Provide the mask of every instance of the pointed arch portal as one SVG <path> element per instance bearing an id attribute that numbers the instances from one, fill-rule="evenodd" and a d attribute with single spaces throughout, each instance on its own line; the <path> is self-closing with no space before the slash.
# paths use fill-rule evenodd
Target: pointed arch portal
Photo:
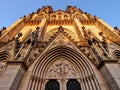
<path id="1" fill-rule="evenodd" d="M 82 52 L 79 52 L 71 48 L 64 46 L 59 46 L 54 48 L 53 48 L 48 51 L 40 57 L 38 59 L 33 69 L 30 81 L 29 80 L 28 90 L 54 90 L 52 89 L 48 89 L 52 84 L 53 82 L 53 86 L 56 85 L 58 86 L 56 90 L 90 90 L 101 90 L 98 82 L 96 78 L 92 68 L 88 61 L 88 60 Z M 48 76 L 51 75 L 51 74 L 53 73 L 53 75 L 52 76 Z M 61 60 L 62 58 L 63 60 L 63 61 Z M 68 70 L 69 72 L 69 73 L 67 72 Z M 76 76 L 74 75 L 75 73 L 76 75 Z M 72 86 L 74 85 L 75 87 Z M 60 89 L 59 88 L 60 85 Z M 74 89 L 75 88 L 77 89 Z"/>

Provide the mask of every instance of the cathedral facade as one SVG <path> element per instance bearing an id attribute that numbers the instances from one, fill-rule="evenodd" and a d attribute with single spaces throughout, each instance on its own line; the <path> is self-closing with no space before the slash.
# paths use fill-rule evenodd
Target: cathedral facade
<path id="1" fill-rule="evenodd" d="M 20 18 L 13 24 L 7 28 L 3 27 L 0 33 L 0 90 L 120 90 L 120 33 L 118 28 L 113 28 L 107 24 L 101 19 L 95 16 L 93 16 L 88 13 L 81 10 L 73 6 L 67 6 L 65 11 L 60 10 L 54 11 L 51 6 L 45 6 L 30 14 L 26 16 Z"/>

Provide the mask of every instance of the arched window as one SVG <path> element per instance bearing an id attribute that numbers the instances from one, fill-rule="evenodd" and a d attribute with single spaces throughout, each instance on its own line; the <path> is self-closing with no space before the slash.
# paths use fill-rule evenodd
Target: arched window
<path id="1" fill-rule="evenodd" d="M 56 79 L 52 79 L 48 81 L 45 87 L 45 90 L 60 90 L 60 86 L 57 80 Z"/>
<path id="2" fill-rule="evenodd" d="M 75 79 L 69 79 L 69 81 L 67 83 L 67 90 L 81 90 L 80 83 Z"/>

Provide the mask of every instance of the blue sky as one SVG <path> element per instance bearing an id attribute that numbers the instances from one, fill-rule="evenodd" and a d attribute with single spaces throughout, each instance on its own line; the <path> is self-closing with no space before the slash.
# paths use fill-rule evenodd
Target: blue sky
<path id="1" fill-rule="evenodd" d="M 16 20 L 25 15 L 27 15 L 32 12 L 36 11 L 37 9 L 42 7 L 43 6 L 51 5 L 52 6 L 54 10 L 61 9 L 61 10 L 65 10 L 67 5 L 69 5 L 76 6 L 76 7 L 81 9 L 82 11 L 90 13 L 91 15 L 95 15 L 100 18 L 104 20 L 107 23 L 113 27 L 118 26 L 120 29 L 120 0 L 1 0 L 0 3 L 0 28 L 4 27 L 2 26 L 8 27 L 16 21 Z"/>

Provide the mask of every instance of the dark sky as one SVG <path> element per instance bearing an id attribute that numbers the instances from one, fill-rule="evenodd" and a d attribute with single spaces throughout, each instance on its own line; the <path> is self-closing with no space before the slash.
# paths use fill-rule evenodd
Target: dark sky
<path id="1" fill-rule="evenodd" d="M 81 9 L 82 11 L 90 13 L 91 15 L 95 15 L 100 18 L 104 20 L 107 23 L 113 27 L 118 26 L 120 29 L 120 0 L 1 0 L 0 3 L 0 28 L 4 27 L 3 26 L 7 27 L 14 23 L 16 20 L 25 15 L 27 15 L 32 12 L 36 11 L 37 9 L 43 7 L 41 6 L 46 6 L 50 5 L 52 6 L 54 10 L 61 9 L 61 10 L 65 10 L 67 5 L 76 6 L 76 7 Z"/>

